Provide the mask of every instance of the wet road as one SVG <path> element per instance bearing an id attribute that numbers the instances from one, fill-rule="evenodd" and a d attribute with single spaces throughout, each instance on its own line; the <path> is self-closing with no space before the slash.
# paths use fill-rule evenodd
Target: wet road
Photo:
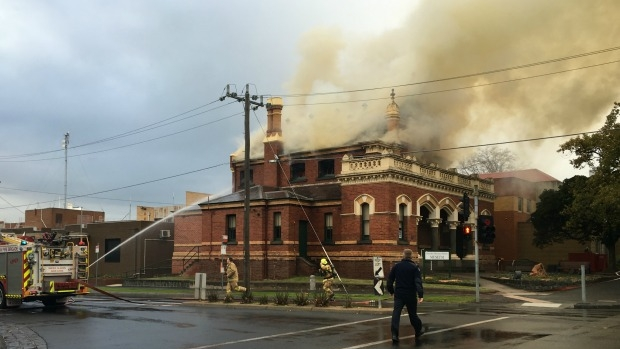
<path id="1" fill-rule="evenodd" d="M 80 299 L 67 307 L 49 311 L 36 304 L 26 304 L 21 308 L 0 311 L 0 324 L 10 324 L 21 339 L 28 342 L 20 347 L 57 349 L 78 347 L 99 348 L 254 348 L 258 349 L 293 348 L 392 348 L 389 309 L 362 310 L 356 311 L 339 307 L 328 310 L 291 306 L 287 307 L 235 306 L 158 301 L 137 304 L 91 297 Z M 617 309 L 557 309 L 524 307 L 519 304 L 499 305 L 456 305 L 426 304 L 421 307 L 420 313 L 427 330 L 419 346 L 427 348 L 494 348 L 503 347 L 532 349 L 575 348 L 584 347 L 617 348 L 617 334 L 620 329 L 620 316 Z M 401 341 L 398 347 L 412 347 L 413 333 L 405 314 L 401 321 Z"/>

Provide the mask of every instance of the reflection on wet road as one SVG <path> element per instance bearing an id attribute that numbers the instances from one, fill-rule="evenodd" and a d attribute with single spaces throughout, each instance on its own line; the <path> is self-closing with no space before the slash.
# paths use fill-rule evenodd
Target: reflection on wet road
<path id="1" fill-rule="evenodd" d="M 320 347 L 324 349 L 339 348 L 392 348 L 389 309 L 375 312 L 346 309 L 313 309 L 294 306 L 283 307 L 271 306 L 229 306 L 207 304 L 145 301 L 139 304 L 88 298 L 83 298 L 64 308 L 48 310 L 37 304 L 26 305 L 21 308 L 0 311 L 0 321 L 6 331 L 9 327 L 22 330 L 25 341 L 34 336 L 26 334 L 26 328 L 41 338 L 48 348 L 66 348 L 86 345 L 90 348 L 185 348 L 189 349 L 218 348 L 291 348 L 300 349 Z M 426 332 L 419 345 L 429 348 L 482 348 L 513 347 L 550 349 L 564 342 L 567 349 L 588 338 L 591 346 L 598 341 L 604 349 L 607 335 L 613 340 L 616 333 L 608 333 L 611 324 L 620 322 L 620 316 L 612 311 L 592 311 L 568 309 L 527 309 L 523 307 L 490 308 L 445 306 L 435 304 L 420 308 L 420 314 L 425 324 Z M 400 347 L 414 345 L 413 331 L 405 314 L 401 322 Z"/>

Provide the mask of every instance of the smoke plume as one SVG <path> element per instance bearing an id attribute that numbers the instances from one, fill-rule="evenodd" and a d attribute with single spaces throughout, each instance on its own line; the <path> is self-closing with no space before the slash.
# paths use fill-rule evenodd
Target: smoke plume
<path id="1" fill-rule="evenodd" d="M 620 60 L 620 50 L 494 73 L 422 84 L 412 83 L 444 79 L 536 63 L 620 46 L 620 25 L 615 14 L 620 13 L 620 1 L 546 0 L 507 1 L 472 0 L 467 1 L 423 1 L 399 28 L 370 37 L 356 37 L 337 28 L 317 28 L 306 33 L 299 41 L 299 52 L 302 58 L 296 73 L 286 86 L 290 94 L 312 94 L 312 96 L 284 97 L 283 134 L 287 151 L 307 150 L 341 145 L 381 138 L 386 128 L 385 114 L 391 88 L 395 88 L 396 98 L 401 114 L 400 138 L 415 150 L 429 150 L 599 130 L 619 91 L 620 62 L 583 69 L 578 68 Z M 469 150 L 420 153 L 418 157 L 440 162 L 441 167 L 454 166 Z M 542 142 L 529 142 L 508 145 L 518 158 L 534 157 Z M 319 93 L 335 91 L 344 93 L 323 95 Z M 570 69 L 575 71 L 551 74 Z"/>

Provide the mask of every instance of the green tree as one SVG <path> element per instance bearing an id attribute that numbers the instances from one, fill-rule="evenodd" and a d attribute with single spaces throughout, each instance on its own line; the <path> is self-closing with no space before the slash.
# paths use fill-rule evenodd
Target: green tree
<path id="1" fill-rule="evenodd" d="M 572 204 L 575 198 L 575 191 L 584 186 L 587 181 L 587 177 L 583 176 L 576 176 L 567 179 L 555 190 L 549 189 L 542 192 L 539 197 L 540 200 L 536 207 L 536 211 L 532 213 L 530 218 L 535 230 L 533 243 L 540 248 L 556 243 L 561 243 L 565 240 L 576 240 L 585 243 L 591 240 L 590 234 L 588 234 L 583 231 L 572 231 L 565 228 L 569 219 L 569 214 L 568 209 Z"/>
<path id="2" fill-rule="evenodd" d="M 577 157 L 569 162 L 576 168 L 584 168 L 587 164 L 590 168 L 592 173 L 583 186 L 571 188 L 574 198 L 562 213 L 567 219 L 564 228 L 564 235 L 569 236 L 588 236 L 593 240 L 599 241 L 608 249 L 609 269 L 614 268 L 616 263 L 616 255 L 615 246 L 620 236 L 620 125 L 617 121 L 620 111 L 620 103 L 615 103 L 603 126 L 599 131 L 590 135 L 586 134 L 568 141 L 560 146 L 559 152 L 569 151 Z"/>

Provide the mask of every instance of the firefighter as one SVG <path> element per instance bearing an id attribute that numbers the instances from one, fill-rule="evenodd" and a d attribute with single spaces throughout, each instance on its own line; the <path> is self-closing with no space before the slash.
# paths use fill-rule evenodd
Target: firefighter
<path id="1" fill-rule="evenodd" d="M 328 263 L 327 259 L 323 258 L 320 263 L 320 272 L 323 276 L 323 289 L 326 295 L 331 302 L 334 298 L 334 293 L 332 289 L 334 274 L 333 267 Z"/>
<path id="2" fill-rule="evenodd" d="M 232 257 L 228 256 L 227 258 L 226 271 L 227 278 L 226 295 L 231 296 L 232 291 L 245 292 L 246 288 L 238 285 L 238 271 Z"/>

